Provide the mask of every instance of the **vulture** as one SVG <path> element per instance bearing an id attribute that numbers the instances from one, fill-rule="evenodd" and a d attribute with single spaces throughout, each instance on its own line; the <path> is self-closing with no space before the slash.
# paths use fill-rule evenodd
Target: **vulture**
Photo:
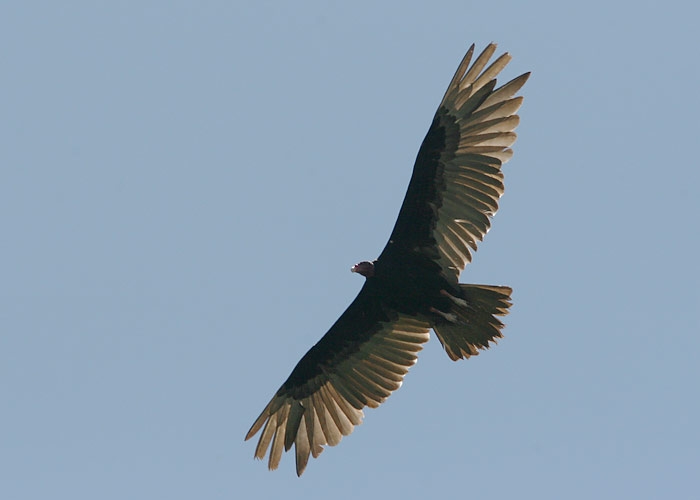
<path id="1" fill-rule="evenodd" d="M 509 286 L 461 284 L 458 278 L 486 233 L 504 190 L 502 165 L 511 158 L 522 97 L 515 95 L 529 78 L 528 72 L 497 88 L 496 77 L 512 58 L 507 52 L 488 64 L 497 47 L 492 42 L 472 63 L 474 44 L 469 48 L 449 85 L 420 148 L 402 206 L 388 242 L 376 261 L 362 261 L 350 269 L 366 278 L 360 293 L 328 331 L 301 359 L 247 432 L 246 441 L 261 432 L 254 456 L 263 460 L 269 449 L 269 470 L 277 469 L 283 451 L 295 450 L 297 476 L 303 474 L 310 456 L 317 458 L 326 445 L 335 446 L 363 420 L 365 407 L 375 408 L 399 387 L 433 329 L 449 358 L 456 361 L 474 355 L 501 336 L 504 325 L 498 317 L 506 315 L 511 304 Z"/>

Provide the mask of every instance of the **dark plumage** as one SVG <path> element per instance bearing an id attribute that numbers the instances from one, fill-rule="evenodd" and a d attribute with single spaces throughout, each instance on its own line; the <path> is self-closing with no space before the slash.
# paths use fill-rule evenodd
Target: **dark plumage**
<path id="1" fill-rule="evenodd" d="M 513 97 L 527 80 L 529 72 L 496 89 L 496 76 L 511 59 L 506 53 L 486 67 L 496 47 L 491 43 L 469 68 L 474 49 L 472 45 L 460 65 L 447 90 L 418 153 L 409 187 L 390 238 L 377 261 L 359 263 L 351 269 L 367 278 L 358 296 L 319 342 L 307 352 L 249 430 L 246 440 L 263 430 L 254 455 L 261 460 L 270 448 L 269 469 L 277 469 L 282 453 L 295 446 L 297 475 L 303 474 L 310 455 L 317 458 L 325 445 L 335 445 L 363 420 L 363 407 L 376 407 L 398 388 L 432 328 L 451 359 L 469 358 L 500 336 L 503 325 L 497 317 L 508 313 L 511 289 L 504 286 L 458 284 L 459 275 L 471 258 L 471 253 L 487 233 L 504 189 L 501 165 L 511 157 L 522 97 Z"/>

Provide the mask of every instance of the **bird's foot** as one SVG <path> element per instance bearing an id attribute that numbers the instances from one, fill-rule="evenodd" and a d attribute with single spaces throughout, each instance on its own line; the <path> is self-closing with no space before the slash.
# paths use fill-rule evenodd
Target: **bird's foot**
<path id="1" fill-rule="evenodd" d="M 445 290 L 441 288 L 440 293 L 440 294 L 448 298 L 456 304 L 463 307 L 467 307 L 468 305 L 467 301 L 458 297 L 456 297 L 452 295 Z"/>
<path id="2" fill-rule="evenodd" d="M 456 314 L 452 313 L 446 313 L 435 308 L 431 306 L 429 310 L 433 313 L 437 314 L 442 317 L 448 321 L 452 323 L 457 323 L 458 318 Z"/>

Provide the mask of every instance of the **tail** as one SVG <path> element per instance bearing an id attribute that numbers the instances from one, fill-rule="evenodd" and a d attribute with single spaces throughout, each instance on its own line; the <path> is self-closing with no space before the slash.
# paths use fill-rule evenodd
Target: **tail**
<path id="1" fill-rule="evenodd" d="M 463 359 L 478 354 L 478 349 L 489 347 L 489 342 L 502 337 L 501 330 L 504 325 L 496 316 L 502 316 L 506 315 L 511 304 L 510 295 L 513 289 L 503 286 L 498 286 L 463 284 L 459 284 L 463 299 L 453 298 L 454 303 L 451 311 L 456 317 L 454 321 L 447 319 L 439 321 L 433 328 L 449 357 L 453 360 Z"/>

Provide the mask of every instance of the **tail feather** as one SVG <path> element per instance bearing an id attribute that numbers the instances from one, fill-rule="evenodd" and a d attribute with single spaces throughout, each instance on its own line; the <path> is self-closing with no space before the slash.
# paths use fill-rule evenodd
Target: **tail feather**
<path id="1" fill-rule="evenodd" d="M 455 303 L 451 311 L 457 316 L 457 321 L 451 322 L 446 319 L 438 322 L 434 327 L 435 332 L 449 357 L 453 360 L 464 359 L 478 354 L 478 349 L 489 348 L 489 342 L 496 342 L 496 338 L 502 338 L 501 330 L 504 325 L 496 316 L 502 316 L 506 315 L 511 304 L 510 295 L 513 289 L 503 286 L 460 284 L 460 288 L 465 305 Z"/>

